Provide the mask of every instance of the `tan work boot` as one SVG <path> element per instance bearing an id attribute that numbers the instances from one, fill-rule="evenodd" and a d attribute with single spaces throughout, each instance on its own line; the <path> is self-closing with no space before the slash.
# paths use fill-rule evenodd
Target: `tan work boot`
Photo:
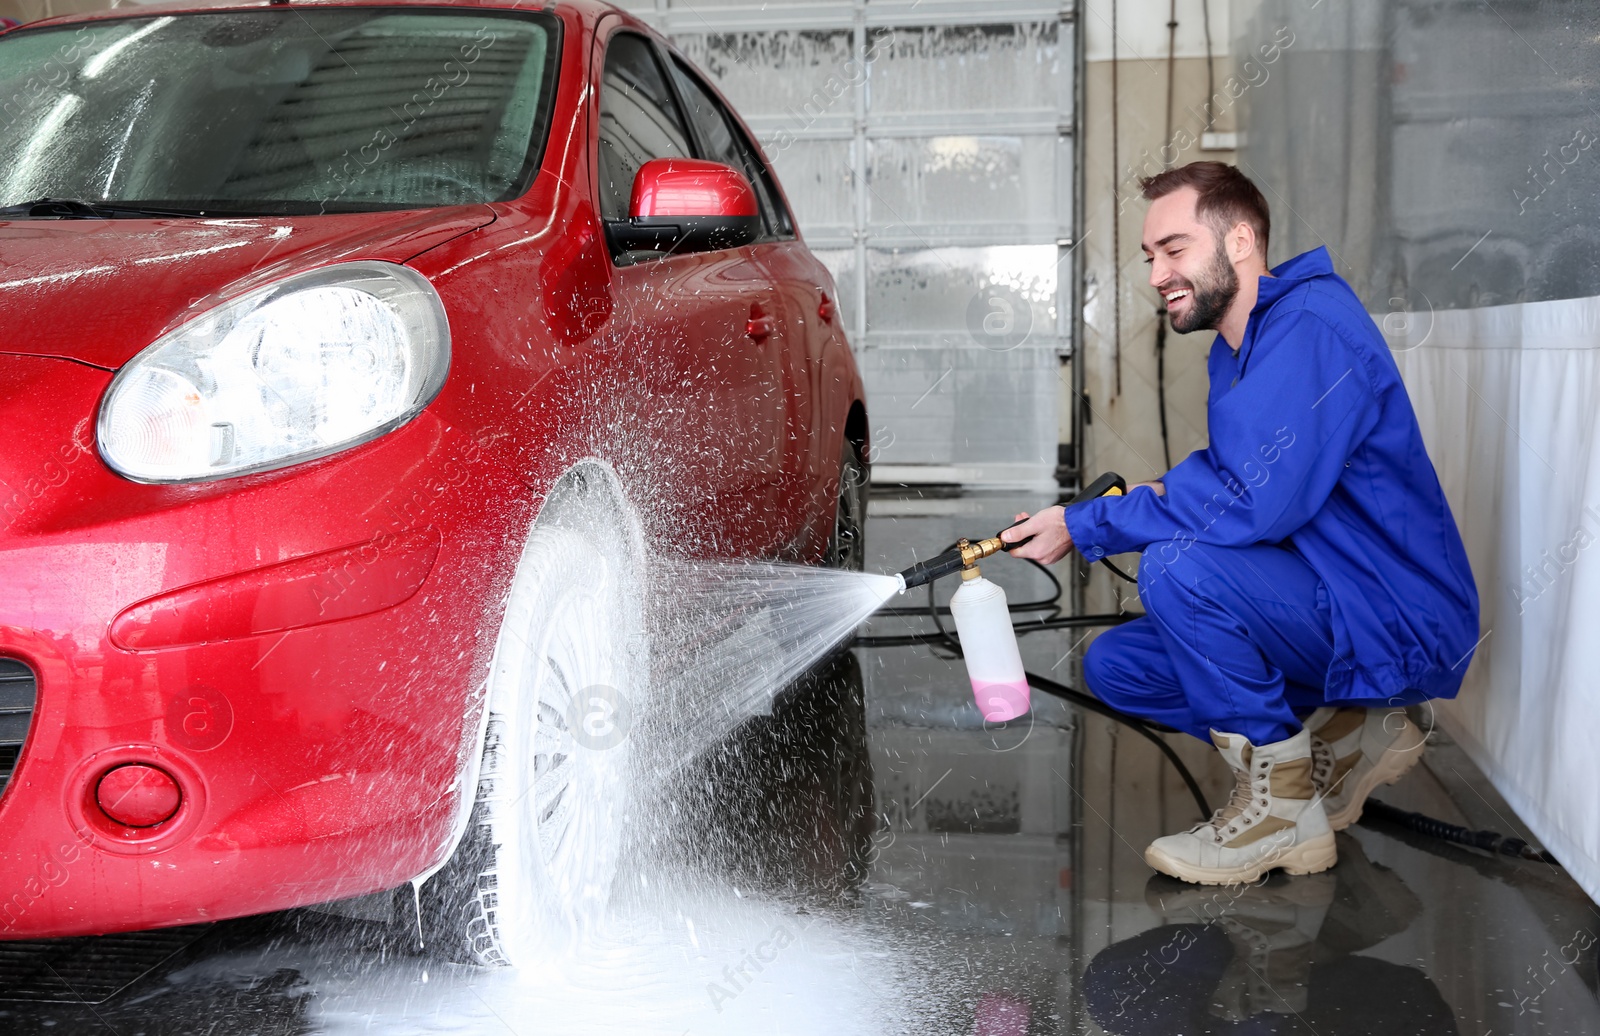
<path id="1" fill-rule="evenodd" d="M 1211 819 L 1183 833 L 1158 838 L 1145 851 L 1145 861 L 1156 870 L 1182 880 L 1203 884 L 1249 883 L 1278 867 L 1293 875 L 1322 872 L 1335 864 L 1337 858 L 1335 841 L 1311 777 L 1310 732 L 1304 729 L 1290 738 L 1270 745 L 1255 746 L 1242 736 L 1211 730 L 1212 740 L 1235 773 L 1235 786 L 1228 804 L 1215 812 Z"/>
<path id="2" fill-rule="evenodd" d="M 1424 736 L 1400 708 L 1372 709 L 1322 707 L 1304 721 L 1312 736 L 1313 779 L 1320 794 L 1331 829 L 1339 832 L 1360 818 L 1366 798 L 1381 784 L 1392 784 L 1406 774 L 1422 757 Z"/>

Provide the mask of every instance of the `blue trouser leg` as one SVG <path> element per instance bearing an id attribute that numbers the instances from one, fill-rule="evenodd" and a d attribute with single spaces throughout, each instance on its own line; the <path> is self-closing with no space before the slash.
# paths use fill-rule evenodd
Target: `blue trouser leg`
<path id="1" fill-rule="evenodd" d="M 1092 644 L 1083 664 L 1090 689 L 1112 707 L 1209 739 L 1209 729 L 1238 734 L 1259 745 L 1279 742 L 1301 729 L 1296 714 L 1326 704 L 1322 688 L 1334 654 L 1331 616 L 1323 583 L 1312 568 L 1289 550 L 1269 545 L 1229 548 L 1193 543 L 1181 550 L 1168 543 L 1147 550 L 1141 560 L 1138 585 L 1147 616 L 1106 631 Z"/>

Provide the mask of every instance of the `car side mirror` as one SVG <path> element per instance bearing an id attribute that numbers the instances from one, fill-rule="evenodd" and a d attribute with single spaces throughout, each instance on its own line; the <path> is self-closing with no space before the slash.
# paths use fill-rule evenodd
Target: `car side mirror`
<path id="1" fill-rule="evenodd" d="M 607 239 L 614 251 L 702 252 L 737 247 L 753 242 L 763 229 L 755 193 L 742 173 L 730 166 L 710 161 L 681 158 L 653 159 L 640 167 L 634 179 L 628 220 L 606 220 Z"/>

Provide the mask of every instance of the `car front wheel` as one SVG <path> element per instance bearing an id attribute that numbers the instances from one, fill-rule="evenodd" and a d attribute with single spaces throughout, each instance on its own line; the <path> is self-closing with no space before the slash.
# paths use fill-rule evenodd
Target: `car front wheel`
<path id="1" fill-rule="evenodd" d="M 488 681 L 488 716 L 476 798 L 467 829 L 451 861 L 425 886 L 424 925 L 452 956 L 490 965 L 518 964 L 590 930 L 603 914 L 617 869 L 631 800 L 631 728 L 645 688 L 642 575 L 628 535 L 582 509 L 582 521 L 568 513 L 536 523 L 521 553 L 496 643 Z"/>
<path id="2" fill-rule="evenodd" d="M 848 438 L 844 438 L 841 449 L 840 475 L 837 487 L 834 528 L 827 547 L 825 563 L 828 567 L 852 571 L 863 571 L 865 567 L 865 526 L 871 474 L 861 457 L 859 448 Z"/>

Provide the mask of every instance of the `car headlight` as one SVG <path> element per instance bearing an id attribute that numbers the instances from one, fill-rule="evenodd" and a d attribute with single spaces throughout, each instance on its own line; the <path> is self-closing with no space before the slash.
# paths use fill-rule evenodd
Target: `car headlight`
<path id="1" fill-rule="evenodd" d="M 450 355 L 449 330 L 442 303 L 428 280 L 403 266 L 379 262 L 351 262 L 296 275 L 226 303 L 161 337 L 118 371 L 105 397 L 98 420 L 98 447 L 109 466 L 129 479 L 151 483 L 190 482 L 262 471 L 317 458 L 370 440 L 408 421 L 432 400 L 444 382 Z"/>

